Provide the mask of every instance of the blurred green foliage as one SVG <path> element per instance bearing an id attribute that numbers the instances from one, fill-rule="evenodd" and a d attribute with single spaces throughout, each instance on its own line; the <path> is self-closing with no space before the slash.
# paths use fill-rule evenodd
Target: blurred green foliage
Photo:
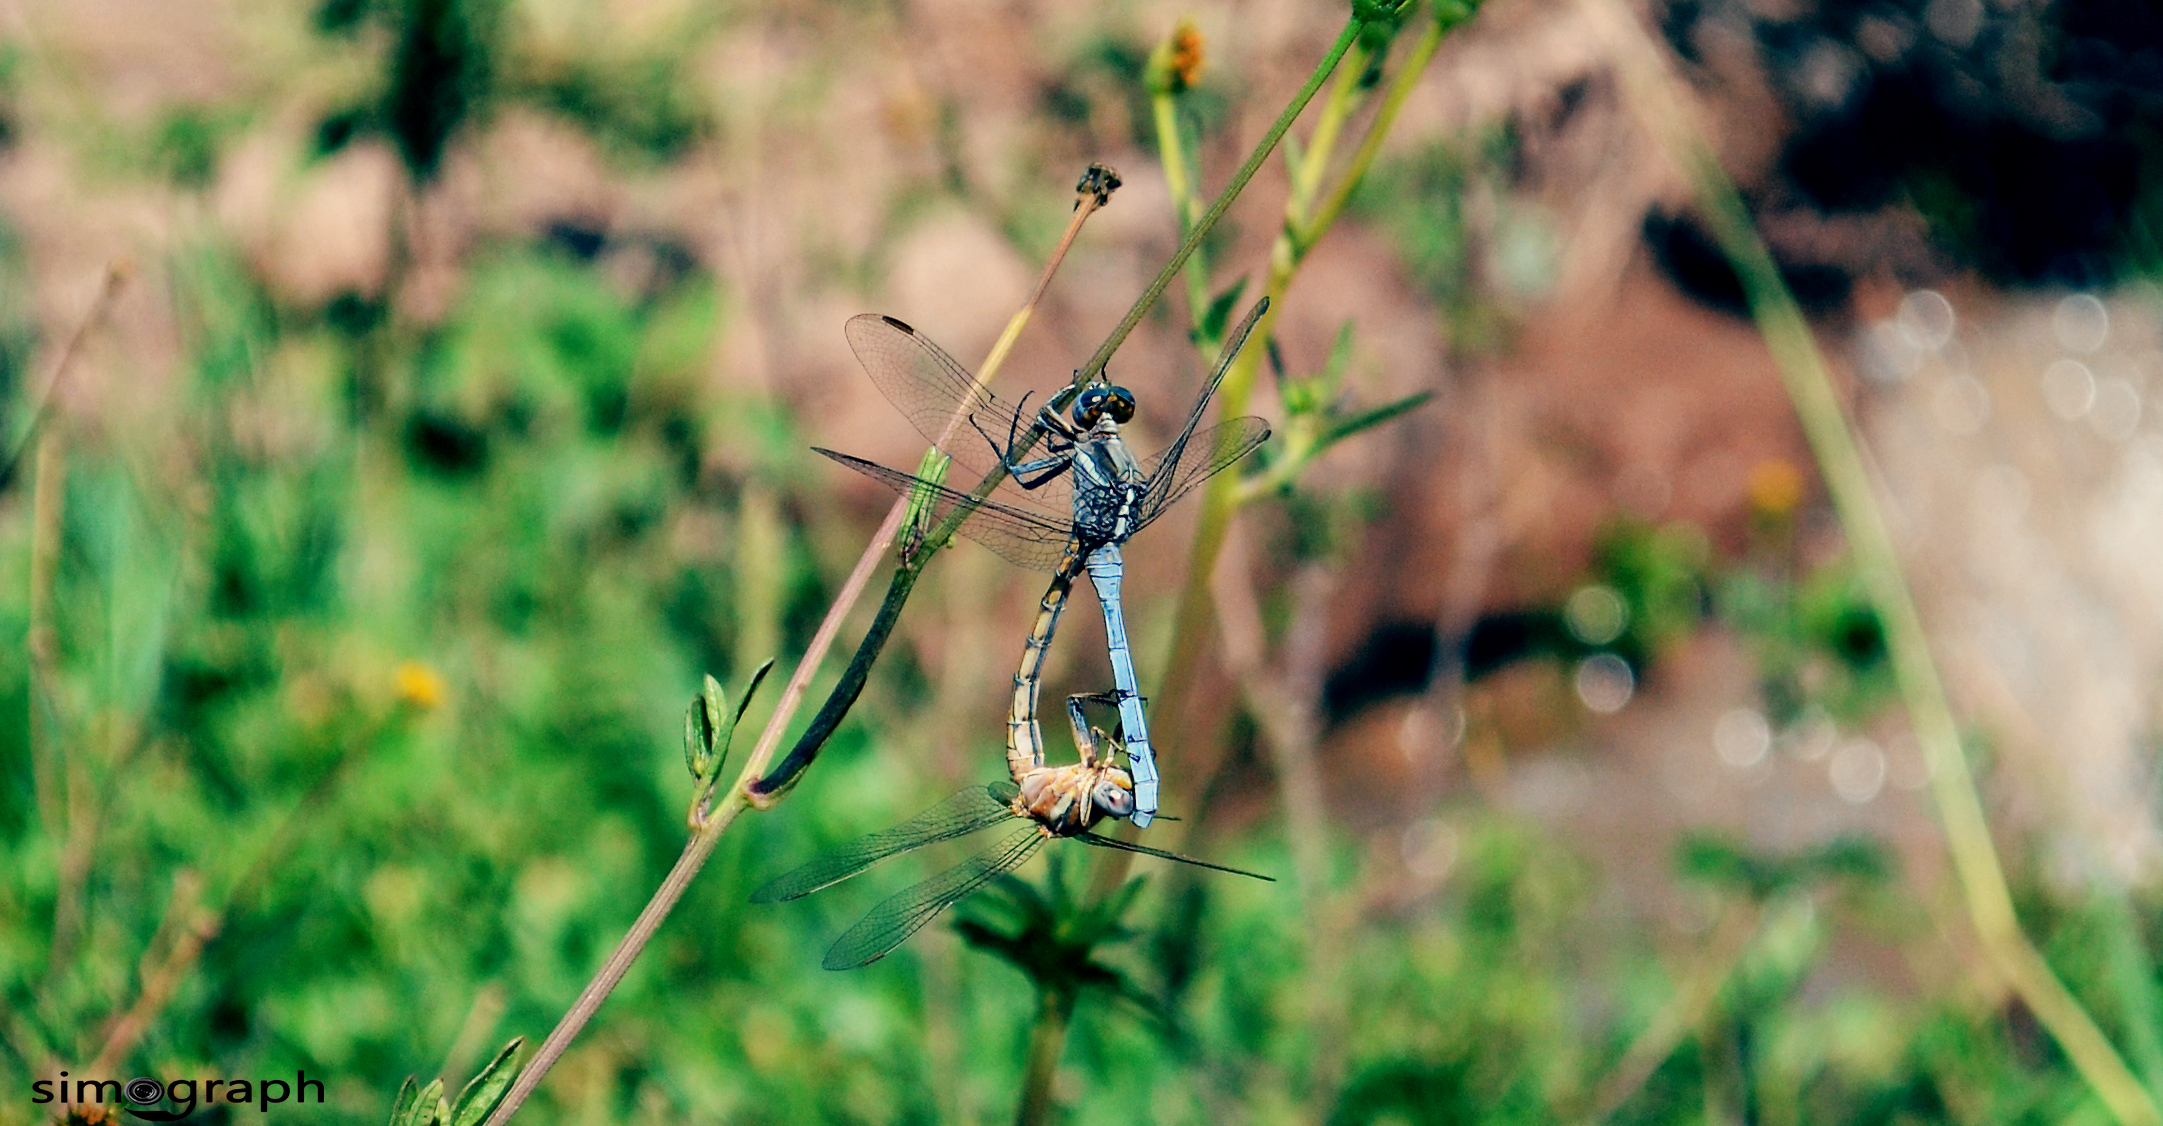
<path id="1" fill-rule="evenodd" d="M 26 456 L 0 490 L 0 626 L 51 640 L 0 651 L 0 1077 L 85 1065 L 155 981 L 172 985 L 114 1074 L 327 1077 L 331 1104 L 308 1121 L 382 1123 L 404 1076 L 443 1069 L 456 1087 L 510 1034 L 539 1035 L 563 1012 L 677 855 L 692 790 L 675 751 L 681 702 L 711 675 L 737 685 L 768 655 L 799 653 L 834 580 L 810 545 L 834 506 L 805 468 L 798 426 L 772 404 L 725 396 L 705 374 L 736 300 L 695 268 L 636 289 L 548 237 L 485 242 L 440 322 L 406 324 L 380 299 L 349 295 L 320 310 L 283 306 L 231 248 L 206 237 L 170 263 L 185 384 L 157 426 L 32 430 L 33 289 L 22 243 L 0 230 L 0 423 Z M 1405 873 L 1392 836 L 1325 841 L 1343 974 L 1318 994 L 1307 945 L 1317 931 L 1281 887 L 1228 878 L 1148 881 L 1094 914 L 1063 881 L 1013 882 L 956 915 L 968 945 L 928 933 L 866 972 L 816 970 L 825 944 L 879 898 L 947 858 L 913 858 L 787 908 L 750 908 L 746 890 L 816 851 L 902 818 L 950 780 L 920 757 L 937 668 L 901 652 L 788 804 L 730 839 L 533 1106 L 529 1121 L 980 1122 L 1009 1116 L 1038 987 L 1058 970 L 1081 998 L 1059 1088 L 1069 1122 L 1548 1123 L 1578 1108 L 1699 966 L 1708 919 L 1740 904 L 1765 920 L 1706 1016 L 1620 1106 L 1615 1123 L 2055 1123 L 2096 1118 L 2076 1075 L 1982 974 L 1949 962 L 1933 916 L 1882 886 L 1871 848 L 1769 855 L 1702 840 L 1679 861 L 1673 904 L 1621 903 L 1576 843 L 1463 795 L 1430 812 L 1448 861 L 1424 878 Z M 711 128 L 664 58 L 521 69 L 496 4 L 471 0 L 325 0 L 317 24 L 325 35 L 383 34 L 383 88 L 324 123 L 327 149 L 368 128 L 390 132 L 419 182 L 496 99 L 528 96 L 641 159 L 674 160 Z M 1882 697 L 1882 639 L 1838 566 L 1800 578 L 1715 559 L 1694 529 L 1618 524 L 1585 577 L 1624 608 L 1604 645 L 1643 664 L 1716 613 L 1755 644 L 1770 698 L 1866 716 Z M 2021 909 L 2055 965 L 2155 1084 L 2160 1075 L 2157 905 L 2103 894 L 2068 903 L 2030 872 Z M 1359 200 L 1460 327 L 1477 307 L 1463 208 L 1505 142 L 1491 138 L 1379 170 Z M 206 183 L 236 116 L 183 107 L 157 126 L 156 174 L 185 187 Z M 1140 61 L 1094 45 L 1054 108 L 1076 120 Z M 1215 844 L 1212 859 L 1288 871 L 1289 846 L 1268 830 Z M 1326 424 L 1344 348 L 1307 392 Z M 401 1120 L 441 1113 L 441 1089 L 415 1086 Z M 36 1121 L 40 1107 L 0 1098 L 0 1124 Z M 954 757 L 994 763 L 997 731 Z M 1071 964 L 1047 964 L 1034 940 L 1049 934 Z M 483 1082 L 447 1118 L 494 1097 Z"/>

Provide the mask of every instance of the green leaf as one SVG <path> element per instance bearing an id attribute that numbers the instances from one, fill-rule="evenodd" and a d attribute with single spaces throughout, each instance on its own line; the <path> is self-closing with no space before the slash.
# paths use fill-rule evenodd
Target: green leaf
<path id="1" fill-rule="evenodd" d="M 730 722 L 729 729 L 731 738 L 735 728 L 741 721 L 761 684 L 774 667 L 775 659 L 770 657 L 753 673 L 747 683 L 740 701 Z M 727 748 L 724 743 L 724 755 Z"/>
<path id="2" fill-rule="evenodd" d="M 461 1090 L 455 1109 L 447 1120 L 447 1126 L 480 1126 L 497 1107 L 519 1070 L 511 1063 L 523 1044 L 523 1036 L 513 1038 L 483 1070 Z"/>
<path id="3" fill-rule="evenodd" d="M 703 694 L 694 697 L 686 713 L 684 741 L 686 767 L 696 781 L 702 782 L 712 776 L 719 766 L 714 751 L 717 734 L 714 722 L 714 709 Z M 704 679 L 708 688 L 719 688 L 713 677 L 709 675 Z"/>
<path id="4" fill-rule="evenodd" d="M 913 487 L 909 497 L 909 508 L 902 525 L 903 532 L 899 539 L 903 545 L 903 557 L 906 558 L 914 552 L 914 546 L 933 525 L 932 515 L 937 496 L 929 490 L 921 487 Z M 937 485 L 944 482 L 952 460 L 935 448 L 926 451 L 918 466 L 916 476 L 921 480 Z"/>
<path id="5" fill-rule="evenodd" d="M 1198 328 L 1197 341 L 1213 346 L 1222 341 L 1230 315 L 1244 290 L 1247 281 L 1243 276 L 1212 300 L 1204 315 Z"/>
<path id="6" fill-rule="evenodd" d="M 420 1104 L 418 1084 L 414 1076 L 409 1075 L 399 1090 L 390 1113 L 388 1126 L 421 1126 L 416 1116 Z"/>
<path id="7" fill-rule="evenodd" d="M 1341 381 L 1351 359 L 1354 328 L 1354 322 L 1348 318 L 1341 326 L 1333 342 L 1320 377 L 1326 386 L 1333 390 Z"/>
<path id="8" fill-rule="evenodd" d="M 1433 392 L 1420 392 L 1415 394 L 1359 413 L 1333 423 L 1322 435 L 1313 451 L 1317 453 L 1340 441 L 1402 415 L 1423 405 L 1433 397 Z"/>
<path id="9" fill-rule="evenodd" d="M 448 1123 L 443 1115 L 444 1107 L 442 1097 L 443 1083 L 439 1077 L 421 1090 L 407 1103 L 403 1103 L 406 1117 L 403 1122 L 394 1121 L 394 1126 L 431 1126 L 438 1123 Z"/>

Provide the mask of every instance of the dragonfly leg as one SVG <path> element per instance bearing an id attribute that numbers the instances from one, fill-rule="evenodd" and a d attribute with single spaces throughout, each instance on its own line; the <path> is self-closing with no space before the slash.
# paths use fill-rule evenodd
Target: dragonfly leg
<path id="1" fill-rule="evenodd" d="M 1100 729 L 1092 727 L 1088 722 L 1082 707 L 1083 703 L 1094 703 L 1117 707 L 1119 697 L 1116 692 L 1071 695 L 1067 697 L 1067 708 L 1074 740 L 1082 762 L 1086 766 L 1095 766 L 1103 753 L 1100 748 L 1110 740 Z"/>
<path id="2" fill-rule="evenodd" d="M 1006 468 L 1016 483 L 1025 489 L 1035 489 L 1054 479 L 1071 467 L 1074 455 L 1069 448 L 1064 450 L 1056 451 L 1050 456 L 1029 462 L 1015 463 L 1010 460 L 1006 462 Z"/>

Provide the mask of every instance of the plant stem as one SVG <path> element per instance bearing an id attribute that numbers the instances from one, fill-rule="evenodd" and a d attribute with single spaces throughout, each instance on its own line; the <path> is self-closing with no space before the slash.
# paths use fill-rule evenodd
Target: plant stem
<path id="1" fill-rule="evenodd" d="M 895 573 L 879 612 L 841 679 L 790 754 L 769 776 L 766 769 L 834 639 L 898 534 L 910 498 L 898 498 L 858 560 L 799 661 L 736 779 L 714 810 L 693 810 L 695 830 L 673 867 L 610 955 L 518 1076 L 484 1126 L 502 1126 L 516 1113 L 626 974 L 716 847 L 720 837 L 746 808 L 770 809 L 798 780 L 859 695 L 919 575 L 970 509 L 958 506 Z M 1088 193 L 1078 202 L 1067 229 L 1028 299 L 1013 317 L 976 375 L 984 383 L 997 373 L 1018 334 L 1028 322 L 1084 221 L 1108 201 L 1110 187 Z M 995 486 L 1004 474 L 995 472 L 978 487 L 979 499 Z M 1082 182 L 1089 185 L 1099 167 L 1093 166 Z"/>
<path id="2" fill-rule="evenodd" d="M 1286 208 L 1287 220 L 1307 214 L 1345 122 L 1356 107 L 1355 93 L 1370 62 L 1370 53 L 1365 44 L 1356 43 L 1347 53 L 1347 62 L 1335 75 L 1295 173 L 1291 178 Z"/>
<path id="3" fill-rule="evenodd" d="M 1160 162 L 1165 171 L 1168 191 L 1175 207 L 1182 238 L 1188 237 L 1195 226 L 1200 205 L 1188 175 L 1189 156 L 1178 120 L 1176 95 L 1168 87 L 1152 92 L 1152 103 Z M 1206 260 L 1194 256 L 1184 271 L 1190 315 L 1197 325 L 1209 304 Z"/>
<path id="4" fill-rule="evenodd" d="M 1283 228 L 1273 244 L 1264 292 L 1271 304 L 1218 390 L 1219 412 L 1227 417 L 1243 414 L 1288 288 L 1307 254 L 1342 213 L 1344 201 L 1366 172 L 1411 88 L 1418 82 L 1443 37 L 1472 13 L 1474 5 L 1461 5 L 1432 15 L 1429 28 L 1393 80 L 1378 117 L 1371 123 L 1342 178 L 1314 208 L 1315 190 L 1291 193 Z M 1177 726 L 1197 681 L 1198 662 L 1211 617 L 1210 584 L 1231 518 L 1240 501 L 1236 474 L 1220 474 L 1207 485 L 1176 611 L 1173 636 L 1155 709 Z M 1333 96 L 1328 110 L 1294 177 L 1318 185 L 1340 135 L 1341 121 L 1353 109 L 1350 98 Z M 1099 873 L 1100 891 L 1123 877 L 1128 863 L 1115 855 Z M 1348 70 L 1342 85 L 1352 85 L 1359 77 Z"/>
<path id="5" fill-rule="evenodd" d="M 1688 1034 L 1700 1024 L 1722 987 L 1750 948 L 1766 916 L 1766 908 L 1757 904 L 1740 901 L 1731 903 L 1714 926 L 1688 976 L 1646 1028 L 1630 1044 L 1619 1061 L 1596 1088 L 1582 1123 L 1592 1126 L 1611 1115 L 1645 1084 Z"/>
<path id="6" fill-rule="evenodd" d="M 1972 923 L 1990 961 L 2056 1041 L 2112 1115 L 2127 1126 L 2163 1126 L 2163 1113 L 2077 999 L 2066 989 L 2021 930 L 1970 765 L 1923 626 L 1865 462 L 1808 324 L 1755 228 L 1747 208 L 1683 105 L 1665 57 L 1631 14 L 1608 0 L 1580 0 L 1589 16 L 1628 48 L 1622 54 L 1621 79 L 1642 120 L 1682 163 L 1723 252 L 1740 277 L 1750 308 L 1791 398 L 1849 545 L 1859 575 L 1879 615 L 1896 681 L 1929 768 L 1931 787 Z"/>
<path id="7" fill-rule="evenodd" d="M 1342 176 L 1320 206 L 1314 209 L 1305 227 L 1292 233 L 1302 255 L 1326 231 L 1333 226 L 1372 164 L 1416 82 L 1426 69 L 1448 32 L 1470 15 L 1470 8 L 1453 13 L 1455 19 L 1438 12 L 1409 53 L 1401 71 L 1388 90 L 1374 120 Z"/>
<path id="8" fill-rule="evenodd" d="M 1181 245 L 1123 319 L 1076 374 L 1074 385 L 1079 386 L 1099 377 L 1110 358 L 1152 306 L 1276 146 L 1357 38 L 1362 23 L 1356 18 L 1348 22 L 1324 58 L 1221 193 L 1183 239 Z"/>
<path id="9" fill-rule="evenodd" d="M 1049 1120 L 1057 1068 L 1076 1001 L 1075 994 L 1065 990 L 1047 989 L 1041 991 L 1038 1017 L 1032 1029 L 1026 1060 L 1022 1091 L 1015 1118 L 1016 1126 L 1039 1126 Z"/>

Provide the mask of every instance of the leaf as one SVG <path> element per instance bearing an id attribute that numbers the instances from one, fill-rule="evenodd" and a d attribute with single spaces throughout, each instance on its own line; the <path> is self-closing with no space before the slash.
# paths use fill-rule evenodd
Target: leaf
<path id="1" fill-rule="evenodd" d="M 406 1109 L 406 1120 L 394 1126 L 431 1126 L 438 1123 L 448 1123 L 443 1114 L 444 1108 L 442 1097 L 443 1083 L 439 1077 L 417 1093 Z"/>
<path id="2" fill-rule="evenodd" d="M 461 1091 L 455 1108 L 447 1122 L 447 1126 L 480 1126 L 500 1103 L 519 1070 L 512 1062 L 524 1042 L 521 1035 L 510 1040 L 493 1060 Z"/>
<path id="3" fill-rule="evenodd" d="M 1432 391 L 1415 394 L 1353 415 L 1335 422 L 1324 431 L 1313 452 L 1318 453 L 1340 441 L 1391 420 L 1423 405 L 1433 397 Z"/>
<path id="4" fill-rule="evenodd" d="M 1893 862 L 1880 842 L 1861 837 L 1844 837 L 1827 843 L 1801 858 L 1797 866 L 1801 874 L 1808 878 L 1819 880 L 1846 879 L 1868 884 L 1882 883 L 1890 877 Z"/>
<path id="5" fill-rule="evenodd" d="M 1333 342 L 1320 377 L 1325 386 L 1333 390 L 1338 385 L 1349 365 L 1352 354 L 1354 322 L 1348 318 L 1341 326 Z"/>
<path id="6" fill-rule="evenodd" d="M 418 1118 L 418 1109 L 420 1105 L 419 1088 L 415 1077 L 409 1074 L 399 1090 L 390 1113 L 388 1126 L 422 1126 Z"/>
<path id="7" fill-rule="evenodd" d="M 729 731 L 732 739 L 734 728 L 739 724 L 763 681 L 772 670 L 775 664 L 775 658 L 769 658 L 752 674 L 744 689 L 743 695 L 730 722 Z M 726 743 L 724 743 L 724 756 L 726 752 Z"/>
<path id="8" fill-rule="evenodd" d="M 712 675 L 706 675 L 699 695 L 695 696 L 687 712 L 685 723 L 685 747 L 686 763 L 695 780 L 703 782 L 717 774 L 725 763 L 737 728 L 760 686 L 775 664 L 771 657 L 754 671 L 733 711 L 729 710 L 726 690 Z"/>
<path id="9" fill-rule="evenodd" d="M 685 759 L 687 768 L 696 782 L 702 782 L 711 777 L 718 769 L 714 748 L 717 737 L 712 702 L 702 694 L 694 696 L 685 716 Z M 709 689 L 718 689 L 718 684 L 709 674 L 704 680 Z"/>
<path id="10" fill-rule="evenodd" d="M 1197 341 L 1207 343 L 1221 342 L 1230 317 L 1248 281 L 1243 276 L 1213 299 L 1205 312 L 1197 331 Z"/>
<path id="11" fill-rule="evenodd" d="M 1718 885 L 1741 890 L 1753 898 L 1763 899 L 1787 881 L 1780 864 L 1749 853 L 1735 843 L 1710 834 L 1692 834 L 1679 844 L 1677 866 L 1683 876 Z"/>

